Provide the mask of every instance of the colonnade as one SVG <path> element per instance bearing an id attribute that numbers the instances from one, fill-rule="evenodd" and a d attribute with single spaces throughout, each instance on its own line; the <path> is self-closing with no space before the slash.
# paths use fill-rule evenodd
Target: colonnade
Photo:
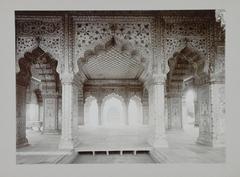
<path id="1" fill-rule="evenodd" d="M 95 97 L 93 98 L 97 100 L 96 101 L 98 109 L 98 113 L 97 115 L 98 119 L 98 123 L 97 123 L 99 126 L 104 124 L 104 116 L 103 114 L 104 106 L 106 106 L 106 101 L 109 99 L 104 100 L 104 98 L 100 97 L 95 98 Z M 123 110 L 123 120 L 124 118 L 123 124 L 125 125 L 129 125 L 130 123 L 129 109 L 129 105 L 130 101 L 132 98 L 125 97 L 125 98 L 118 100 L 121 101 Z M 143 106 L 142 102 L 138 103 L 135 100 L 135 102 L 137 105 L 138 110 L 137 111 L 142 113 L 145 112 L 140 110 L 143 110 Z M 91 102 L 94 100 L 90 99 L 87 105 L 85 101 L 85 103 L 84 106 L 87 113 L 89 110 L 89 106 L 90 106 L 89 102 Z M 87 114 L 80 118 L 83 118 L 85 120 L 89 118 Z M 114 99 L 114 95 L 111 94 L 107 95 L 110 97 L 112 96 Z M 144 116 L 142 115 L 139 117 L 137 118 L 141 118 Z M 141 100 L 140 97 L 139 100 Z M 145 115 L 147 114 L 146 112 Z M 144 125 L 144 122 L 143 123 Z"/>
<path id="2" fill-rule="evenodd" d="M 225 112 L 224 97 L 224 83 L 214 83 L 209 85 L 204 85 L 197 88 L 197 106 L 198 110 L 196 115 L 199 126 L 199 137 L 197 141 L 202 144 L 214 146 L 222 145 L 224 142 L 224 123 L 225 119 L 224 116 Z M 59 146 L 60 149 L 73 149 L 76 142 L 78 142 L 77 137 L 78 132 L 79 116 L 85 116 L 80 114 L 79 110 L 80 106 L 78 98 L 79 92 L 82 92 L 83 87 L 76 83 L 73 78 L 73 74 L 65 74 L 61 76 L 62 88 L 62 119 L 61 138 Z M 154 147 L 167 147 L 167 143 L 165 135 L 165 108 L 170 106 L 161 106 L 166 104 L 165 103 L 164 81 L 157 79 L 153 79 L 148 85 L 148 107 L 149 117 L 148 124 L 152 132 L 148 142 Z M 28 144 L 28 141 L 26 137 L 26 129 L 24 125 L 26 125 L 26 93 L 27 87 L 23 83 L 19 84 L 17 83 L 17 133 L 17 145 L 20 146 Z M 46 119 L 51 120 L 56 120 L 56 115 L 49 114 L 50 118 L 44 114 L 45 123 L 44 127 L 46 131 L 51 131 L 56 129 L 57 124 L 55 121 L 50 128 L 49 130 L 47 126 L 52 124 L 47 124 Z M 103 109 L 104 103 L 103 99 L 98 99 L 97 103 L 99 111 L 98 115 L 99 117 L 98 124 L 102 126 L 103 120 Z M 130 99 L 124 99 L 124 106 L 125 124 L 128 125 L 129 123 L 128 108 Z M 58 98 L 57 96 L 53 97 L 48 97 L 43 95 L 43 102 L 56 102 Z M 52 113 L 57 112 L 57 109 L 48 108 L 52 110 Z M 169 119 L 171 115 L 168 115 Z"/>

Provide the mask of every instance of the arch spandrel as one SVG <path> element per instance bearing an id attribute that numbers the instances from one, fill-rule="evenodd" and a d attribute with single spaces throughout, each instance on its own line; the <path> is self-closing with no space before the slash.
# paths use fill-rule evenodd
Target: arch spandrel
<path id="1" fill-rule="evenodd" d="M 152 42 L 154 26 L 153 25 L 154 18 L 149 16 L 150 17 L 133 17 L 115 16 L 111 17 L 107 16 L 72 16 L 74 33 L 73 36 L 75 48 L 74 46 L 74 73 L 78 72 L 80 68 L 78 62 L 79 58 L 85 58 L 84 60 L 86 61 L 86 51 L 90 51 L 96 54 L 106 51 L 106 50 L 111 42 L 111 38 L 113 37 L 121 41 L 120 50 L 124 51 L 126 47 L 128 51 L 130 51 L 130 55 L 135 55 L 136 51 L 142 58 L 139 57 L 139 61 L 146 65 L 148 62 L 151 63 L 153 57 L 152 48 Z M 134 50 L 129 50 L 131 47 L 129 46 L 134 46 Z M 147 57 L 147 60 L 143 59 Z"/>
<path id="2" fill-rule="evenodd" d="M 23 58 L 19 59 L 19 63 L 20 71 L 17 73 L 16 78 L 18 84 L 23 85 L 28 85 L 30 81 L 32 76 L 34 77 L 37 74 L 38 76 L 38 73 L 33 73 L 34 71 L 33 67 L 31 66 L 39 65 L 39 67 L 42 63 L 44 65 L 49 64 L 54 75 L 54 78 L 56 82 L 56 91 L 58 92 L 60 88 L 60 80 L 58 72 L 56 70 L 58 63 L 58 61 L 53 58 L 52 58 L 50 54 L 45 52 L 41 47 L 37 46 L 39 47 L 34 48 L 31 52 L 27 52 L 25 53 Z M 47 79 L 45 78 L 44 78 L 42 79 Z M 44 90 L 43 87 L 42 90 Z"/>
<path id="3" fill-rule="evenodd" d="M 191 69 L 190 69 L 194 76 L 199 77 L 203 75 L 208 75 L 209 67 L 207 58 L 200 52 L 191 45 L 189 44 L 185 44 L 187 45 L 183 45 L 181 49 L 176 52 L 174 52 L 172 57 L 168 59 L 168 66 L 169 70 L 167 74 L 169 77 L 171 74 L 171 72 L 175 67 L 179 58 L 181 58 L 185 60 L 191 65 Z"/>
<path id="4" fill-rule="evenodd" d="M 63 49 L 64 41 L 63 16 L 43 16 L 27 15 L 29 16 L 16 15 L 16 72 L 19 72 L 20 69 L 18 65 L 18 60 L 23 57 L 26 52 L 32 52 L 37 46 L 41 47 L 44 51 L 48 53 L 60 63 L 57 67 L 57 71 L 60 75 L 63 71 L 63 65 L 64 53 Z M 39 41 L 36 39 L 38 38 L 42 39 Z"/>

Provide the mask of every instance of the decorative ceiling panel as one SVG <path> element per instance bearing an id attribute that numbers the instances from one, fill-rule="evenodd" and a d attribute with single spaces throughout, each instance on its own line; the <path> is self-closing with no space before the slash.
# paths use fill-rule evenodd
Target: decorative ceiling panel
<path id="1" fill-rule="evenodd" d="M 91 57 L 89 60 L 83 67 L 84 72 L 88 78 L 89 79 L 138 79 L 139 75 L 143 72 L 143 67 L 141 63 L 135 58 L 131 58 L 128 54 L 124 53 L 117 48 L 116 47 L 112 47 L 112 48 L 103 53 L 100 54 L 96 56 Z"/>

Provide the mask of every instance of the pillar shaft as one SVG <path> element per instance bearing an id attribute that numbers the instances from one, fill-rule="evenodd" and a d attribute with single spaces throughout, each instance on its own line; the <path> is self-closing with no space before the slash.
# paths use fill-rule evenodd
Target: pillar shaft
<path id="1" fill-rule="evenodd" d="M 168 111 L 168 116 L 169 122 L 168 120 L 169 126 L 168 124 L 169 129 L 182 129 L 182 98 L 181 94 L 175 94 L 173 95 L 168 95 L 167 99 Z"/>
<path id="2" fill-rule="evenodd" d="M 17 84 L 16 87 L 16 146 L 19 147 L 23 146 L 28 145 L 28 141 L 26 137 L 26 87 Z"/>
<path id="3" fill-rule="evenodd" d="M 79 117 L 78 121 L 78 125 L 83 125 L 84 123 L 84 110 L 83 95 L 83 87 L 81 87 L 80 89 L 79 87 L 79 91 L 78 104 L 78 113 Z"/>
<path id="4" fill-rule="evenodd" d="M 152 146 L 156 148 L 159 147 L 167 147 L 168 145 L 167 141 L 166 140 L 165 134 L 164 115 L 164 87 L 163 83 L 159 82 L 153 82 L 149 87 L 149 108 L 150 120 L 150 124 L 152 127 L 153 131 L 151 136 L 150 137 L 149 142 Z"/>
<path id="5" fill-rule="evenodd" d="M 57 134 L 59 133 L 58 124 L 58 96 L 57 94 L 53 95 L 53 94 L 48 95 L 44 94 L 43 97 L 43 107 L 44 111 L 43 128 L 43 133 L 50 134 Z"/>
<path id="6" fill-rule="evenodd" d="M 125 120 L 124 124 L 127 125 L 129 125 L 129 118 L 128 111 L 129 99 L 127 98 L 125 99 L 124 100 L 124 110 Z"/>
<path id="7" fill-rule="evenodd" d="M 212 146 L 225 146 L 225 95 L 225 91 L 224 84 L 216 84 L 212 83 L 212 84 L 199 87 L 198 89 L 197 96 L 198 101 L 199 117 L 199 136 L 197 142 L 201 144 Z"/>
<path id="8" fill-rule="evenodd" d="M 73 75 L 71 74 L 66 74 L 62 76 L 62 133 L 60 142 L 59 147 L 61 149 L 73 149 L 74 147 L 75 142 L 77 133 L 77 126 L 78 122 L 77 118 L 78 100 L 77 93 L 77 89 L 73 84 Z"/>
<path id="9" fill-rule="evenodd" d="M 102 100 L 98 100 L 97 102 L 98 106 L 98 125 L 102 125 Z"/>
<path id="10" fill-rule="evenodd" d="M 182 125 L 181 128 L 185 128 L 188 123 L 188 119 L 187 108 L 186 97 L 185 94 L 182 98 L 182 120 L 181 118 L 182 122 L 181 120 Z"/>
<path id="11" fill-rule="evenodd" d="M 195 112 L 194 118 L 195 116 L 194 126 L 198 127 L 199 125 L 199 111 L 198 107 L 199 109 L 198 102 L 196 99 L 194 102 L 194 114 Z"/>

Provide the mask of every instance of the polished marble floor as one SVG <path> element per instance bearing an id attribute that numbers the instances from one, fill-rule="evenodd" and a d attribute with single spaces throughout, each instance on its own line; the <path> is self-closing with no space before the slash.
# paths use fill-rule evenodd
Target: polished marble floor
<path id="1" fill-rule="evenodd" d="M 196 144 L 196 140 L 198 135 L 198 129 L 191 126 L 185 128 L 185 130 L 172 130 L 166 131 L 166 138 L 169 144 L 169 148 L 161 148 L 156 151 L 158 155 L 160 163 L 225 163 L 225 148 L 213 148 Z M 79 143 L 76 148 L 77 151 L 85 150 L 89 151 L 94 150 L 112 150 L 116 149 L 121 150 L 132 148 L 150 148 L 147 142 L 147 138 L 149 131 L 148 127 L 120 127 L 116 128 L 103 127 L 99 128 L 87 127 L 79 127 Z M 60 135 L 43 135 L 38 132 L 27 131 L 27 137 L 30 143 L 30 146 L 17 149 L 16 156 L 17 164 L 55 163 L 57 163 L 60 158 L 64 155 L 66 155 L 70 152 L 58 150 L 58 146 Z M 149 154 L 138 154 L 134 156 L 133 154 L 125 154 L 121 156 L 120 154 L 111 154 L 108 156 L 104 154 L 98 154 L 94 156 L 91 154 L 79 154 L 73 163 L 153 163 L 153 160 Z"/>

